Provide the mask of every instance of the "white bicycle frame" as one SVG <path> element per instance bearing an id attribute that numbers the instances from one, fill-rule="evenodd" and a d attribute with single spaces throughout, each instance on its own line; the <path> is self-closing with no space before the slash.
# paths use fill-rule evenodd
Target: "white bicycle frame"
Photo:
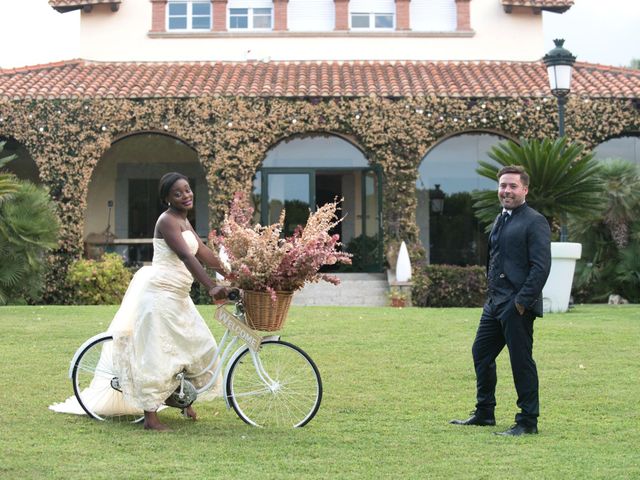
<path id="1" fill-rule="evenodd" d="M 238 334 L 234 333 L 227 327 L 217 347 L 210 364 L 201 372 L 195 375 L 188 377 L 184 375 L 181 376 L 181 383 L 186 379 L 195 378 L 212 371 L 212 367 L 217 363 L 210 380 L 202 387 L 197 390 L 198 395 L 210 389 L 217 381 L 222 371 L 222 367 L 226 365 L 223 377 L 223 395 L 228 409 L 231 408 L 227 387 L 226 379 L 230 369 L 236 359 L 247 350 L 250 350 L 250 354 L 257 373 L 259 377 L 272 392 L 277 386 L 276 382 L 272 380 L 265 370 L 261 362 L 257 351 L 251 350 L 245 341 L 244 343 L 231 354 L 233 348 L 241 337 Z M 236 305 L 236 312 L 231 314 L 236 320 L 246 326 L 244 314 Z M 271 340 L 280 340 L 278 335 L 262 336 L 262 341 Z M 216 308 L 223 309 L 228 304 L 233 302 L 228 302 Z"/>
<path id="2" fill-rule="evenodd" d="M 231 408 L 227 390 L 226 379 L 230 369 L 237 357 L 250 348 L 245 341 L 232 353 L 233 348 L 241 338 L 238 334 L 234 333 L 227 327 L 224 334 L 217 347 L 210 363 L 203 371 L 195 375 L 187 377 L 184 373 L 177 374 L 180 381 L 180 394 L 184 389 L 184 380 L 197 377 L 212 372 L 213 365 L 217 363 L 210 380 L 202 387 L 196 390 L 198 395 L 210 389 L 217 381 L 222 371 L 222 367 L 226 365 L 223 378 L 223 395 L 228 409 Z M 259 377 L 272 392 L 277 388 L 277 382 L 271 379 L 265 370 L 260 360 L 258 352 L 250 350 L 251 357 Z M 68 375 L 72 378 L 74 368 L 80 354 L 84 352 L 85 348 L 97 340 L 112 335 L 110 332 L 103 332 L 92 337 L 85 341 L 82 345 L 76 352 L 71 362 Z M 237 319 L 238 322 L 245 324 L 244 314 L 236 308 L 237 312 L 230 314 Z M 279 340 L 280 336 L 276 335 L 262 336 L 262 341 Z M 223 304 L 217 308 L 224 308 Z"/>

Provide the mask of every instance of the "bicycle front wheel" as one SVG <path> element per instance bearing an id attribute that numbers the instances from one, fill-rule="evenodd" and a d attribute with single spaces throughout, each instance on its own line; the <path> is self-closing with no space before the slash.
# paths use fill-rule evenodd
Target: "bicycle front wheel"
<path id="1" fill-rule="evenodd" d="M 261 427 L 279 426 L 284 427 L 301 427 L 308 423 L 318 411 L 322 396 L 322 385 L 319 372 L 314 362 L 303 350 L 292 344 L 279 340 L 268 340 L 263 342 L 259 351 L 254 357 L 248 348 L 237 357 L 230 367 L 226 381 L 227 395 L 229 402 L 239 417 L 248 424 Z"/>
<path id="2" fill-rule="evenodd" d="M 78 354 L 72 370 L 72 381 L 75 396 L 83 410 L 92 418 L 104 421 L 125 422 L 130 423 L 139 422 L 144 419 L 144 413 L 127 405 L 122 394 L 119 390 L 118 378 L 113 368 L 112 352 L 113 336 L 106 334 L 87 345 L 82 347 L 82 351 Z"/>

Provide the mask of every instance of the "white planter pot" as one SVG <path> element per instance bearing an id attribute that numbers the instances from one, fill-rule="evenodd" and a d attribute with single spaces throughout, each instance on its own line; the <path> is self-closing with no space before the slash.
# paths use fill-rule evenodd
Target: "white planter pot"
<path id="1" fill-rule="evenodd" d="M 549 277 L 543 289 L 543 308 L 545 313 L 567 312 L 568 308 L 576 260 L 581 257 L 582 246 L 580 243 L 558 242 L 551 242 L 551 249 L 552 263 Z"/>

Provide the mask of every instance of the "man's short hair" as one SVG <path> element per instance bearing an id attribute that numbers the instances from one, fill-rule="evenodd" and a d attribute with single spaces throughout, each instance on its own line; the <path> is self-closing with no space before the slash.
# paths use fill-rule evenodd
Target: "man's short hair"
<path id="1" fill-rule="evenodd" d="M 501 168 L 497 174 L 498 181 L 502 175 L 507 174 L 519 174 L 523 186 L 528 187 L 529 185 L 529 176 L 523 166 L 517 165 L 508 165 Z"/>

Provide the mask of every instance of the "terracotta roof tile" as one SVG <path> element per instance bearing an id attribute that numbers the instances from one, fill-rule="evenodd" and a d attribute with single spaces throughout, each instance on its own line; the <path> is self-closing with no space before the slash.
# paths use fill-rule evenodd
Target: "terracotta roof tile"
<path id="1" fill-rule="evenodd" d="M 61 13 L 64 13 L 81 9 L 88 9 L 90 12 L 94 5 L 103 4 L 111 4 L 111 10 L 115 12 L 118 10 L 122 0 L 49 0 L 49 5 L 54 9 Z"/>
<path id="2" fill-rule="evenodd" d="M 569 8 L 574 5 L 574 0 L 502 0 L 502 4 L 506 6 L 522 6 L 538 8 L 543 8 L 561 9 L 565 10 Z"/>
<path id="3" fill-rule="evenodd" d="M 260 62 L 178 63 L 103 63 L 75 60 L 0 71 L 0 96 L 13 99 L 34 98 L 60 99 L 73 98 L 132 98 L 193 97 L 206 95 L 260 97 L 358 97 L 369 96 L 392 97 L 415 96 L 466 97 L 537 97 L 550 95 L 546 70 L 543 62 L 431 62 L 423 61 L 401 62 Z M 572 92 L 577 95 L 591 97 L 640 98 L 640 70 L 636 70 L 577 62 L 574 69 Z"/>
<path id="4" fill-rule="evenodd" d="M 100 4 L 104 3 L 107 4 L 121 3 L 123 0 L 49 0 L 49 5 L 54 8 L 59 7 L 69 7 Z"/>

